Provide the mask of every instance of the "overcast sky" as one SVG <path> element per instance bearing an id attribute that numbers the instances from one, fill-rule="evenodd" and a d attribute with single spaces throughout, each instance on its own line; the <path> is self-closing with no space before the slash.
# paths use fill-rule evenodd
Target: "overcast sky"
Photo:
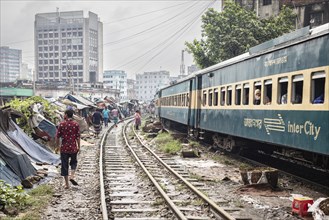
<path id="1" fill-rule="evenodd" d="M 113 0 L 93 1 L 66 1 L 36 0 L 32 1 L 10 0 L 0 0 L 1 12 L 1 46 L 8 46 L 15 49 L 22 49 L 23 61 L 27 63 L 34 68 L 34 24 L 35 14 L 42 13 L 55 12 L 57 7 L 61 11 L 72 11 L 83 10 L 86 18 L 88 11 L 96 13 L 100 17 L 100 21 L 103 22 L 104 64 L 104 70 L 116 69 L 125 70 L 128 74 L 128 78 L 135 78 L 135 73 L 142 73 L 146 71 L 168 70 L 172 76 L 178 75 L 180 70 L 181 58 L 181 51 L 185 48 L 184 41 L 192 42 L 195 38 L 200 39 L 201 33 L 201 15 L 209 6 L 220 10 L 220 1 L 207 0 L 199 1 L 193 0 L 185 1 L 167 0 L 169 1 L 153 0 L 149 0 L 139 1 L 135 0 L 127 1 Z M 193 65 L 193 57 L 186 52 L 185 55 L 185 66 Z"/>

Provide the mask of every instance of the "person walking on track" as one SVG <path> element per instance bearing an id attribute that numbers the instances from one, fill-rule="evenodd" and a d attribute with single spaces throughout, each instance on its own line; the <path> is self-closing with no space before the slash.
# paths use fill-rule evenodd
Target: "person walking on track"
<path id="1" fill-rule="evenodd" d="M 61 176 L 63 176 L 65 181 L 65 189 L 69 189 L 69 181 L 74 185 L 78 185 L 74 178 L 77 165 L 77 154 L 80 149 L 80 131 L 79 124 L 73 120 L 73 110 L 66 110 L 64 114 L 64 120 L 59 125 L 56 136 L 56 143 L 57 149 L 60 149 L 61 165 Z M 71 167 L 71 174 L 69 180 L 69 164 Z M 61 137 L 61 146 L 59 140 Z"/>

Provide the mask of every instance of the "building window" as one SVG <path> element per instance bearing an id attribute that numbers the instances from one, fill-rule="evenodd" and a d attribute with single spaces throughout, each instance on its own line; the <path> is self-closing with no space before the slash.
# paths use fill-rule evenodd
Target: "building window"
<path id="1" fill-rule="evenodd" d="M 272 1 L 270 0 L 263 0 L 263 5 L 271 5 L 272 3 Z"/>

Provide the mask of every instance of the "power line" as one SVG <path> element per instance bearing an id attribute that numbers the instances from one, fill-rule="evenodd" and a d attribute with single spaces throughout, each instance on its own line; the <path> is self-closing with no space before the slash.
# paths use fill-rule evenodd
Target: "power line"
<path id="1" fill-rule="evenodd" d="M 170 43 L 170 45 L 168 45 L 168 47 L 165 47 L 156 54 L 153 56 L 142 66 L 135 72 L 135 74 L 143 68 L 151 62 L 149 61 L 151 61 L 160 54 L 172 44 L 174 42 L 182 36 L 186 31 L 187 30 L 192 26 L 192 24 L 197 21 L 199 17 L 203 14 L 206 9 L 211 6 L 214 2 L 211 2 L 199 15 L 195 17 L 194 21 L 192 21 L 192 23 L 188 24 L 185 26 L 183 27 L 186 28 L 174 41 Z"/>
<path id="2" fill-rule="evenodd" d="M 132 19 L 133 18 L 139 17 L 150 14 L 161 11 L 165 11 L 164 10 L 178 6 L 189 3 L 190 2 L 185 2 L 183 3 L 179 3 L 181 4 L 174 5 L 164 8 L 148 12 L 136 15 L 130 17 L 124 18 L 117 20 L 109 22 L 103 22 L 103 24 L 109 24 L 118 22 Z"/>
<path id="3" fill-rule="evenodd" d="M 160 25 L 165 23 L 181 15 L 182 13 L 179 13 L 175 15 L 168 19 L 164 21 L 159 24 L 153 26 L 144 30 L 127 37 L 125 37 L 115 41 L 104 43 L 103 46 L 108 45 L 116 44 L 117 43 L 121 43 L 123 41 L 131 39 L 135 37 L 144 33 L 146 33 L 151 30 L 156 28 Z M 183 13 L 189 9 L 190 8 L 196 5 L 199 2 L 197 2 L 195 3 L 186 9 L 185 9 Z"/>
<path id="4" fill-rule="evenodd" d="M 122 65 L 119 65 L 121 66 L 117 68 L 121 68 L 123 66 L 128 65 L 141 58 L 142 57 L 143 57 L 157 48 L 162 46 L 162 45 L 168 41 L 168 39 L 172 38 L 177 32 L 177 31 L 172 35 L 170 36 L 166 39 L 158 44 L 154 47 L 147 51 L 145 53 L 138 57 Z M 179 28 L 176 29 L 181 30 L 181 28 L 177 25 L 175 26 Z M 195 13 L 193 12 L 189 13 L 191 14 L 187 14 L 189 15 Z"/>

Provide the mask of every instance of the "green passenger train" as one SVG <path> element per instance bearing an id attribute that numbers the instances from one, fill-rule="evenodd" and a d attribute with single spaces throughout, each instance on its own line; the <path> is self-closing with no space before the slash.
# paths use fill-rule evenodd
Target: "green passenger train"
<path id="1" fill-rule="evenodd" d="M 254 148 L 266 152 L 280 151 L 279 152 L 299 151 L 304 158 L 320 165 L 328 167 L 329 152 L 329 23 L 311 30 L 307 27 L 264 43 L 250 49 L 249 52 L 197 72 L 173 84 L 158 91 L 157 114 L 164 123 L 173 123 L 184 126 L 189 133 L 199 138 L 212 138 L 215 144 L 224 149 L 233 152 L 242 147 Z M 248 146 L 243 146 L 247 140 L 254 143 Z"/>

